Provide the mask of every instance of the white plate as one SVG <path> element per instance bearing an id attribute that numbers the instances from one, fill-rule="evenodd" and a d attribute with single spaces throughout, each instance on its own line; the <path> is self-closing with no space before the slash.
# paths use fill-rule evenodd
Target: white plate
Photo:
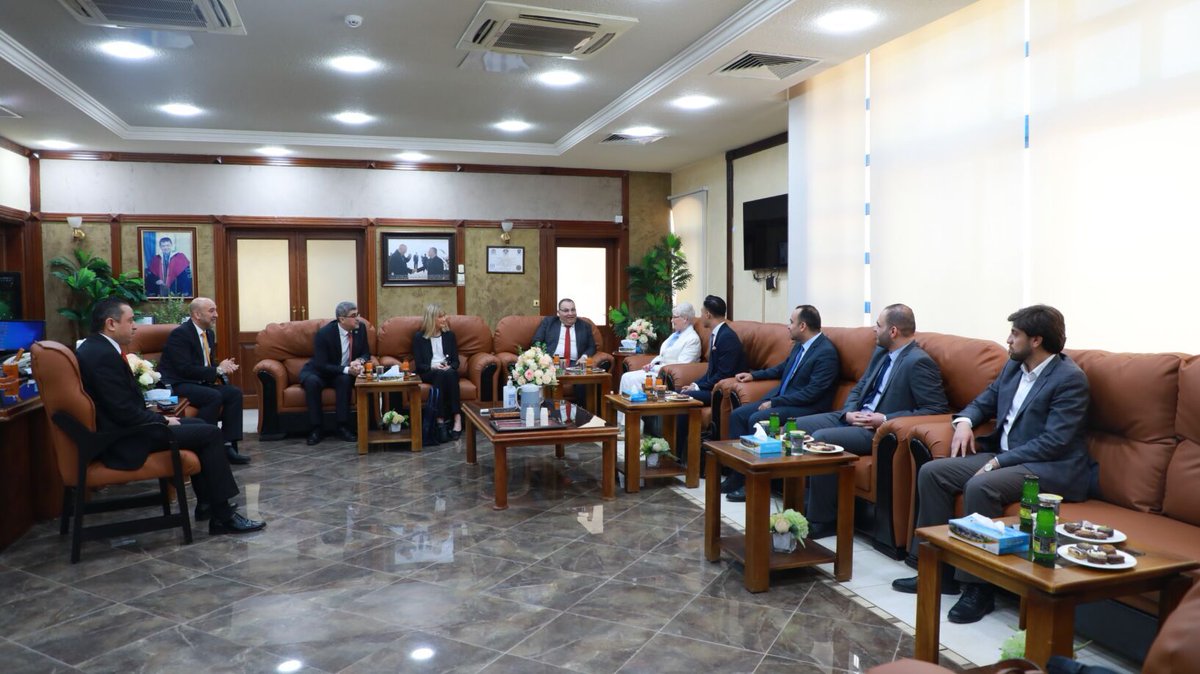
<path id="1" fill-rule="evenodd" d="M 824 442 L 828 447 L 828 449 L 815 449 L 805 445 L 804 451 L 816 454 L 836 454 L 845 451 L 843 447 Z"/>
<path id="2" fill-rule="evenodd" d="M 1088 567 L 1103 570 L 1117 570 L 1133 568 L 1137 563 L 1135 558 L 1121 550 L 1116 551 L 1125 561 L 1120 564 L 1102 564 L 1076 558 L 1068 554 L 1067 550 L 1076 547 L 1073 545 L 1058 546 L 1058 555 L 1071 562 Z"/>
<path id="3" fill-rule="evenodd" d="M 1058 534 L 1071 540 L 1088 543 L 1097 544 L 1109 544 L 1120 543 L 1126 541 L 1127 537 L 1124 533 L 1119 530 L 1114 529 L 1112 537 L 1105 539 L 1092 539 L 1078 536 L 1068 533 L 1064 528 L 1064 524 L 1058 524 L 1055 529 Z"/>

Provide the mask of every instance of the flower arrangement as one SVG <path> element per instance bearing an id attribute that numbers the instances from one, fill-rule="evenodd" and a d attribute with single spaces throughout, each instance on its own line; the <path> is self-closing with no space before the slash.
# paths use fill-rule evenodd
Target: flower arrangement
<path id="1" fill-rule="evenodd" d="M 126 360 L 139 386 L 143 391 L 147 391 L 156 387 L 162 376 L 154 369 L 156 364 L 152 361 L 143 359 L 135 354 L 130 353 L 126 355 Z"/>
<path id="2" fill-rule="evenodd" d="M 539 386 L 553 385 L 557 383 L 557 377 L 552 358 L 541 344 L 536 344 L 519 354 L 516 364 L 513 369 L 514 378 L 517 385 L 531 384 Z"/>
<path id="3" fill-rule="evenodd" d="M 801 514 L 792 509 L 787 509 L 781 512 L 776 512 L 770 516 L 770 525 L 775 534 L 789 534 L 802 545 L 809 532 L 809 524 L 806 518 Z"/>
<path id="4" fill-rule="evenodd" d="M 389 410 L 382 415 L 381 421 L 384 425 L 393 426 L 402 426 L 407 421 L 407 417 L 394 410 Z"/>
<path id="5" fill-rule="evenodd" d="M 642 438 L 640 445 L 640 452 L 642 456 L 648 457 L 654 454 L 666 454 L 671 452 L 669 445 L 665 439 L 650 436 Z"/>
<path id="6" fill-rule="evenodd" d="M 647 318 L 637 318 L 632 321 L 628 327 L 626 339 L 633 340 L 645 347 L 651 340 L 657 339 L 657 335 L 653 325 Z"/>

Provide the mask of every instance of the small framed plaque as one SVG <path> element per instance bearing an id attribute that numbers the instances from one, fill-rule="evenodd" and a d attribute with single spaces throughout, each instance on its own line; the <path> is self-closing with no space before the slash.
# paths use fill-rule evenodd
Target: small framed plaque
<path id="1" fill-rule="evenodd" d="M 524 259 L 525 255 L 525 248 L 521 246 L 487 246 L 487 272 L 502 274 L 525 274 L 525 269 Z"/>

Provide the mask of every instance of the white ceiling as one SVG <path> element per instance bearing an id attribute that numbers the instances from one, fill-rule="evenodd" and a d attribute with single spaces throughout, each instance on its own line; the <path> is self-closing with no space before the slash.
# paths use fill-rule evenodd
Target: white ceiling
<path id="1" fill-rule="evenodd" d="M 248 34 L 244 37 L 188 32 L 183 46 L 159 48 L 154 58 L 127 62 L 98 52 L 99 42 L 140 36 L 133 31 L 82 25 L 55 0 L 0 0 L 0 104 L 23 117 L 0 120 L 0 135 L 37 150 L 45 139 L 67 139 L 81 150 L 246 155 L 263 145 L 282 145 L 301 157 L 394 160 L 397 151 L 422 150 L 433 162 L 502 164 L 666 171 L 786 130 L 786 91 L 794 84 L 971 3 L 965 0 L 523 0 L 526 5 L 636 17 L 639 23 L 590 60 L 572 61 L 531 57 L 529 71 L 500 73 L 458 67 L 468 53 L 455 47 L 483 0 L 235 0 Z M 782 81 L 713 77 L 711 73 L 746 51 L 817 58 L 821 62 Z M 832 35 L 817 28 L 816 19 L 830 10 L 847 7 L 870 8 L 881 17 L 872 28 L 850 35 Z M 637 124 L 661 129 L 668 137 L 650 145 L 599 145 L 602 138 Z M 350 53 L 370 56 L 384 65 L 372 73 L 349 76 L 326 67 L 326 58 Z M 579 73 L 583 82 L 557 90 L 537 83 L 536 74 L 561 67 Z M 680 111 L 669 103 L 683 94 L 703 94 L 718 99 L 716 106 L 697 112 Z M 159 104 L 184 101 L 205 109 L 198 117 L 178 118 L 159 111 Z M 362 126 L 346 126 L 331 117 L 344 110 L 362 110 L 376 119 Z M 493 123 L 510 117 L 529 121 L 534 127 L 516 135 L 495 129 Z M 365 25 L 353 30 L 343 22 L 346 14 L 362 15 Z"/>

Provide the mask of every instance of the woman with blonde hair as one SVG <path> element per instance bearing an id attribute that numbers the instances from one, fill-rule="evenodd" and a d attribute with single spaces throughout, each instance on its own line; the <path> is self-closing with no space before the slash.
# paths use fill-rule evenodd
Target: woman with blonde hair
<path id="1" fill-rule="evenodd" d="M 414 335 L 413 348 L 416 372 L 424 382 L 429 383 L 438 393 L 440 404 L 437 413 L 439 443 L 462 436 L 462 425 L 458 368 L 460 363 L 455 334 L 449 330 L 449 319 L 439 304 L 428 304 L 425 310 L 421 329 Z M 446 428 L 451 418 L 453 423 L 452 428 Z"/>

